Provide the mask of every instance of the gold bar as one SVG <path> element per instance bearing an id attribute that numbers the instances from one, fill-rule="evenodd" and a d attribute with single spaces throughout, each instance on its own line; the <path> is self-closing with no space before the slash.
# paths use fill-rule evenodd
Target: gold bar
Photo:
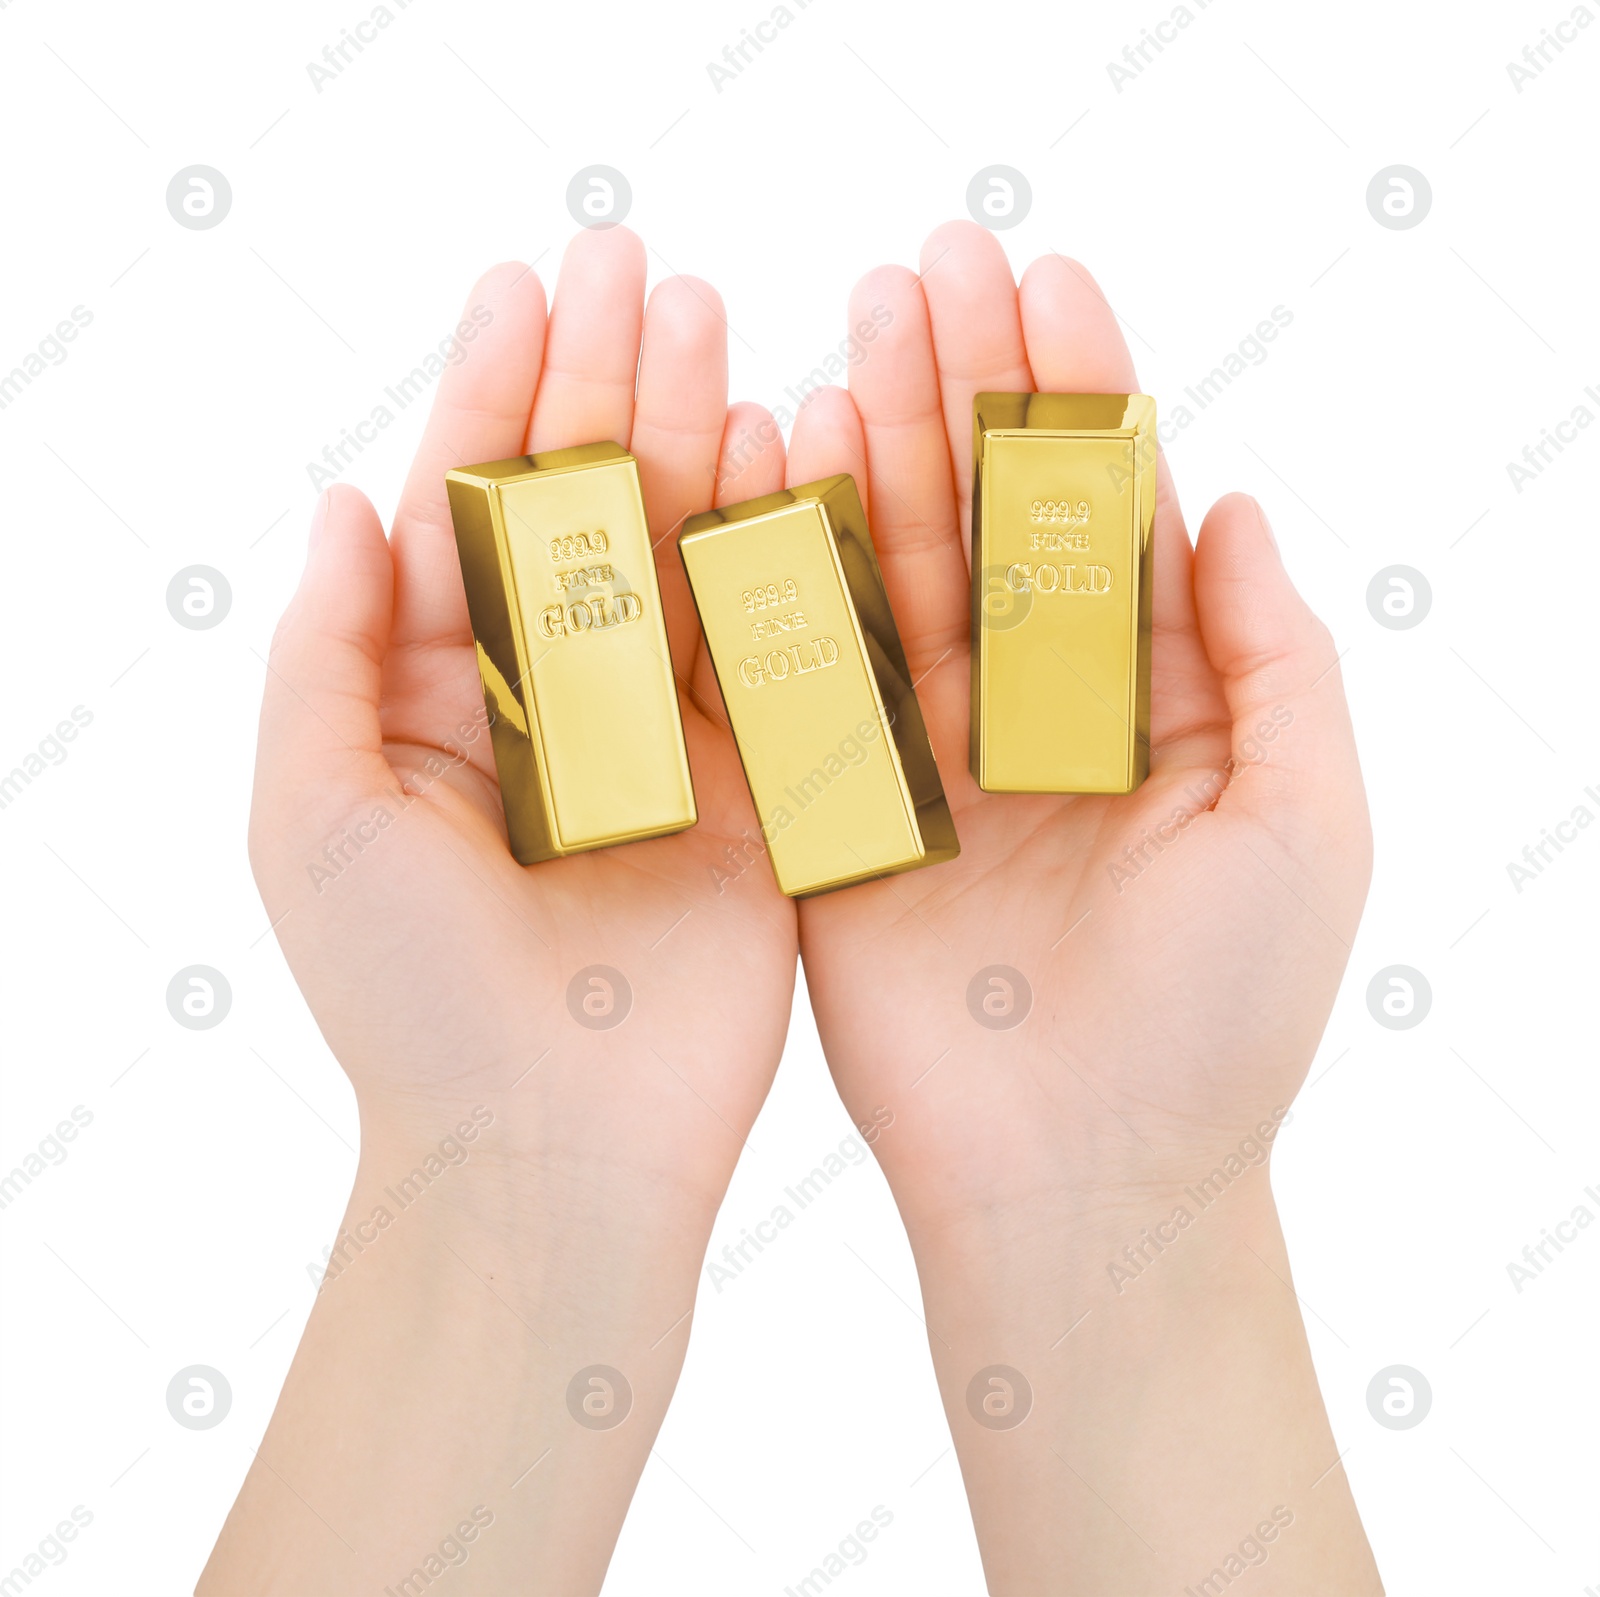
<path id="1" fill-rule="evenodd" d="M 692 517 L 685 524 L 679 546 L 779 889 L 791 897 L 807 896 L 956 857 L 959 846 L 854 480 L 840 475 Z"/>
<path id="2" fill-rule="evenodd" d="M 972 675 L 970 769 L 980 788 L 988 792 L 1125 793 L 1148 775 L 1153 521 L 1156 473 L 1155 402 L 1147 395 L 980 393 L 975 397 L 972 538 Z"/>
<path id="3" fill-rule="evenodd" d="M 446 481 L 512 853 L 523 865 L 681 830 L 697 818 L 653 556 L 634 457 L 615 443 L 603 442 L 450 470 Z"/>

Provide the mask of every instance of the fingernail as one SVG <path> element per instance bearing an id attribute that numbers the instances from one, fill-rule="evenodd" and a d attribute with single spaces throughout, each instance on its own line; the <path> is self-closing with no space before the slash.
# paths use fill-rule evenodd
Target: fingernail
<path id="1" fill-rule="evenodd" d="M 1274 549 L 1281 557 L 1281 550 L 1270 522 L 1259 500 L 1252 498 L 1259 524 L 1266 534 Z"/>
<path id="2" fill-rule="evenodd" d="M 313 512 L 308 539 L 308 556 L 316 547 L 322 534 L 327 515 L 331 489 L 325 489 L 319 496 Z"/>

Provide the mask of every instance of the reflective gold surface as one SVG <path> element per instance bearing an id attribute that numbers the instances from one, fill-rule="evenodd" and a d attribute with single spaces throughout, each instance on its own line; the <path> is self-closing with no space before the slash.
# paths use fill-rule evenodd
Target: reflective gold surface
<path id="1" fill-rule="evenodd" d="M 970 767 L 979 786 L 989 792 L 1122 793 L 1137 787 L 1148 773 L 1153 520 L 1157 445 L 1154 401 L 1149 396 L 979 393 L 974 404 L 972 689 Z"/>
<path id="2" fill-rule="evenodd" d="M 778 885 L 788 896 L 805 896 L 953 858 L 959 847 L 853 478 L 841 475 L 696 516 L 685 522 L 680 549 Z"/>
<path id="3" fill-rule="evenodd" d="M 598 443 L 451 470 L 447 486 L 513 856 L 524 864 L 680 830 L 695 824 L 696 811 L 651 546 L 635 460 L 615 443 Z"/>

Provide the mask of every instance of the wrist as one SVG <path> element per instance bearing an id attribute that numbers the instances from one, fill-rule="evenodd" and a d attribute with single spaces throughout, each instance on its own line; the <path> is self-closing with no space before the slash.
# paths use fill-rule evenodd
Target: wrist
<path id="1" fill-rule="evenodd" d="M 365 1197 L 404 1210 L 420 1192 L 491 1242 L 504 1241 L 507 1253 L 551 1226 L 615 1227 L 622 1241 L 709 1235 L 740 1145 L 735 1133 L 698 1159 L 685 1149 L 681 1128 L 654 1103 L 613 1094 L 613 1086 L 565 1072 L 542 1058 L 513 1071 L 497 1070 L 456 1090 L 432 1088 L 394 1093 L 358 1089 L 361 1128 L 360 1155 L 350 1206 Z"/>
<path id="2" fill-rule="evenodd" d="M 919 1256 L 933 1261 L 945 1253 L 975 1261 L 1031 1246 L 1095 1253 L 1114 1244 L 1118 1252 L 1132 1243 L 1152 1255 L 1201 1216 L 1232 1211 L 1241 1196 L 1267 1192 L 1271 1151 L 1293 1112 L 1282 1102 L 1235 1113 L 1213 1124 L 1193 1127 L 1168 1114 L 1081 1116 L 1066 1122 L 1048 1115 L 1021 1126 L 967 1125 L 961 1146 L 933 1158 L 911 1114 L 902 1108 L 895 1136 L 884 1139 L 878 1151 Z"/>
<path id="3" fill-rule="evenodd" d="M 494 1289 L 467 1296 L 485 1308 L 498 1297 L 541 1325 L 544 1341 L 585 1340 L 607 1323 L 622 1331 L 637 1319 L 654 1340 L 666 1326 L 654 1324 L 662 1301 L 675 1304 L 672 1320 L 691 1305 L 716 1206 L 710 1195 L 641 1178 L 639 1170 L 553 1148 L 551 1134 L 533 1135 L 522 1108 L 478 1102 L 468 1108 L 411 1117 L 406 1125 L 363 1117 L 362 1152 L 346 1210 L 325 1252 L 320 1298 L 374 1267 L 375 1261 L 409 1259 L 411 1271 L 443 1268 L 453 1279 L 479 1276 Z"/>
<path id="4" fill-rule="evenodd" d="M 615 1192 L 588 1167 L 576 1172 L 554 1156 L 535 1158 L 506 1118 L 485 1113 L 366 1125 L 361 1161 L 303 1339 L 257 1460 L 200 1589 L 228 1594 L 293 1592 L 296 1597 L 379 1589 L 429 1553 L 463 1516 L 483 1528 L 471 1552 L 476 1591 L 597 1591 L 624 1512 L 670 1397 L 684 1356 L 709 1217 L 690 1205 L 636 1203 L 626 1215 Z M 285 1480 L 325 1523 L 340 1526 L 342 1547 L 308 1514 L 287 1533 L 280 1518 Z"/>
<path id="5" fill-rule="evenodd" d="M 1231 1175 L 1222 1162 L 1204 1167 L 1187 1180 L 1168 1173 L 1111 1185 L 1061 1189 L 1002 1208 L 977 1209 L 957 1219 L 912 1228 L 911 1239 L 933 1327 L 949 1339 L 975 1344 L 998 1335 L 1050 1348 L 1068 1328 L 1094 1319 L 1117 1328 L 1116 1337 L 1136 1335 L 1142 1324 L 1159 1322 L 1161 1306 L 1216 1295 L 1219 1269 L 1283 1248 L 1266 1160 Z M 935 1327 L 935 1304 L 944 1310 Z"/>
<path id="6" fill-rule="evenodd" d="M 1320 1399 L 1264 1160 L 1217 1190 L 1200 1177 L 1069 1193 L 925 1233 L 915 1241 L 933 1358 L 974 1515 L 990 1589 L 999 1593 L 1176 1591 L 1262 1523 L 1290 1528 L 1272 1549 L 1273 1590 L 1314 1591 L 1325 1567 L 1350 1571 L 1342 1591 L 1378 1590 Z"/>

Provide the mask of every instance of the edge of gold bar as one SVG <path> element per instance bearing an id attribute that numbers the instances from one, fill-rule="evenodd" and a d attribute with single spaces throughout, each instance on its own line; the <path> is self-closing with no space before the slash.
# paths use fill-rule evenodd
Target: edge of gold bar
<path id="1" fill-rule="evenodd" d="M 855 483 L 849 475 L 838 475 L 688 518 L 679 547 L 779 889 L 801 898 L 950 859 L 960 853 L 955 831 Z"/>
<path id="2" fill-rule="evenodd" d="M 1144 394 L 1044 394 L 984 392 L 974 398 L 970 770 L 982 791 L 1125 794 L 1148 775 L 1153 544 L 1157 448 L 1155 400 Z"/>
<path id="3" fill-rule="evenodd" d="M 634 457 L 615 443 L 603 442 L 463 467 L 446 473 L 447 488 L 512 854 L 523 865 L 682 830 L 698 819 L 653 556 Z"/>

